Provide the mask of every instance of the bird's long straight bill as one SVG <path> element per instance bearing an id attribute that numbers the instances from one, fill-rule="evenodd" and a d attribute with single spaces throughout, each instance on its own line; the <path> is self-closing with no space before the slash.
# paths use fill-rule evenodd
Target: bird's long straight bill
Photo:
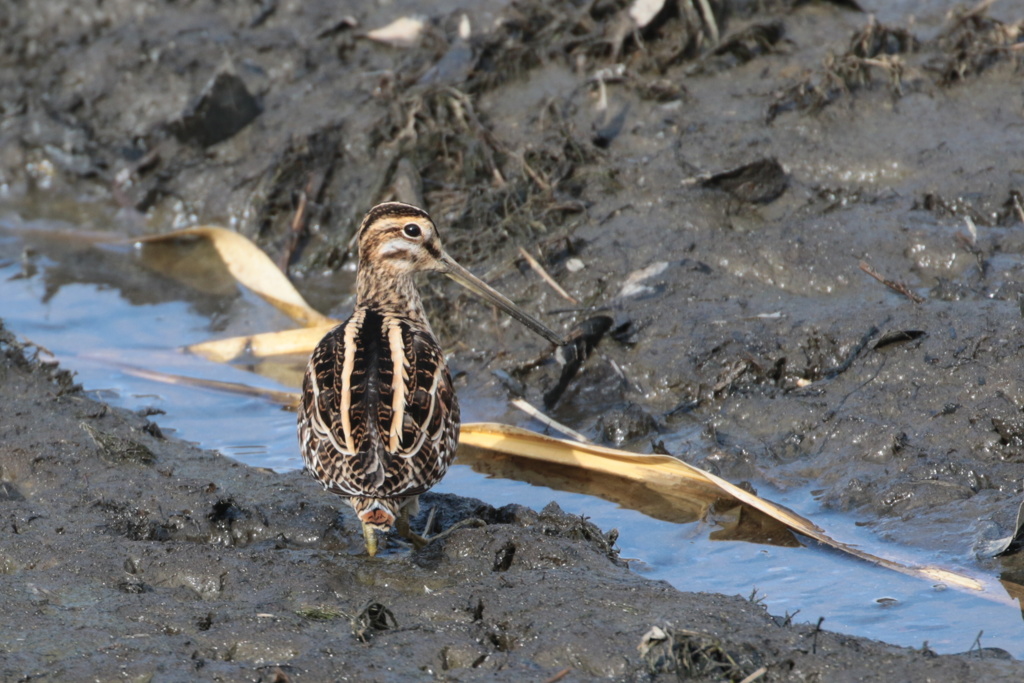
<path id="1" fill-rule="evenodd" d="M 439 260 L 442 265 L 442 271 L 452 279 L 479 296 L 497 306 L 509 315 L 536 333 L 558 346 L 566 345 L 566 341 L 556 333 L 522 310 L 511 301 L 500 293 L 492 288 L 456 262 L 448 254 L 444 253 Z"/>

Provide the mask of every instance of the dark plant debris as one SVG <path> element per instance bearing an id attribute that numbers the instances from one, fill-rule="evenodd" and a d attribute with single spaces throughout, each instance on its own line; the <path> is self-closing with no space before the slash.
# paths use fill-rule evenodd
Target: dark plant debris
<path id="1" fill-rule="evenodd" d="M 788 182 L 786 173 L 779 162 L 775 158 L 760 159 L 733 169 L 716 173 L 701 182 L 702 186 L 725 190 L 742 201 L 758 204 L 771 203 L 785 192 Z"/>

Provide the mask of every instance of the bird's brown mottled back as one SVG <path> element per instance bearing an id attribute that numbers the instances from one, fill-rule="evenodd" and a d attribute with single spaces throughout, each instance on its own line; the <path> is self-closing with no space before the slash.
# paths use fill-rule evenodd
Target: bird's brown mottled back
<path id="1" fill-rule="evenodd" d="M 408 531 L 408 505 L 443 478 L 456 452 L 460 422 L 459 408 L 443 353 L 431 330 L 413 279 L 417 272 L 441 271 L 556 344 L 561 338 L 446 255 L 435 225 L 426 211 L 392 201 L 372 208 L 363 220 L 358 235 L 357 305 L 351 317 L 326 335 L 313 352 L 305 374 L 298 423 L 300 445 L 306 469 L 329 490 L 347 497 L 361 520 L 369 554 L 377 552 L 376 530 L 397 526 Z"/>
<path id="2" fill-rule="evenodd" d="M 407 500 L 428 490 L 443 477 L 455 453 L 459 428 L 459 408 L 444 357 L 426 319 L 412 277 L 417 272 L 430 269 L 441 249 L 434 224 L 425 212 L 407 205 L 391 203 L 377 206 L 368 213 L 360 229 L 357 308 L 349 319 L 328 333 L 313 352 L 304 379 L 298 422 L 300 444 L 306 469 L 330 491 L 348 497 L 364 523 L 376 527 L 391 527 Z"/>

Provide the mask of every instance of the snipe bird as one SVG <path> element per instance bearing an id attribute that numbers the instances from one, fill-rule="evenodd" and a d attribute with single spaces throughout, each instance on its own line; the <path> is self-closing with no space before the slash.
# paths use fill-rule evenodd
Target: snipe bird
<path id="1" fill-rule="evenodd" d="M 427 541 L 409 531 L 409 520 L 418 508 L 418 497 L 440 481 L 454 457 L 460 429 L 459 407 L 445 359 L 427 319 L 413 279 L 416 272 L 442 272 L 559 346 L 564 340 L 458 264 L 443 250 L 436 225 L 425 211 L 404 203 L 386 202 L 369 210 L 358 231 L 357 302 L 352 317 L 326 334 L 314 350 L 305 373 L 297 427 L 305 469 L 329 491 L 347 497 L 361 523 L 367 551 L 372 557 L 377 551 L 377 533 L 397 526 L 398 532 L 418 546 Z"/>

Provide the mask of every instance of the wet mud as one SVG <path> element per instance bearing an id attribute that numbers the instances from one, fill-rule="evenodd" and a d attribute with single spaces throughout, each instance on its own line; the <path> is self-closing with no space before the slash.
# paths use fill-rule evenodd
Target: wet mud
<path id="1" fill-rule="evenodd" d="M 89 203 L 120 206 L 117 224 L 88 226 L 130 235 L 200 222 L 230 225 L 257 240 L 320 309 L 345 314 L 330 274 L 351 264 L 348 241 L 366 207 L 392 197 L 428 207 L 452 255 L 562 329 L 606 315 L 609 333 L 568 381 L 557 364 L 536 364 L 545 346 L 439 282 L 425 286 L 436 329 L 451 344 L 458 377 L 501 399 L 512 389 L 593 438 L 645 450 L 657 446 L 738 482 L 764 482 L 782 490 L 811 486 L 823 504 L 870 527 L 881 539 L 942 552 L 1013 581 L 1024 576 L 1020 559 L 985 557 L 988 540 L 1010 534 L 1020 500 L 1024 434 L 1021 351 L 1024 160 L 1021 76 L 1024 15 L 1014 3 L 891 2 L 869 15 L 850 2 L 670 2 L 644 17 L 623 2 L 434 4 L 409 47 L 371 40 L 368 31 L 425 11 L 415 3 L 237 2 L 48 2 L 0 9 L 0 181 L 5 205 L 57 221 Z M 7 340 L 0 388 L 4 611 L 4 678 L 90 678 L 343 677 L 342 668 L 377 678 L 557 677 L 670 678 L 683 673 L 740 680 L 765 665 L 765 680 L 923 680 L 939 669 L 943 680 L 1019 679 L 1018 663 L 932 656 L 786 624 L 741 598 L 685 594 L 628 573 L 601 532 L 553 510 L 490 509 L 448 497 L 434 501 L 452 517 L 482 513 L 490 523 L 413 554 L 399 552 L 372 563 L 357 555 L 351 520 L 301 476 L 264 473 L 165 439 L 144 419 L 93 403 Z M 524 247 L 576 301 L 561 299 L 522 258 Z"/>
<path id="2" fill-rule="evenodd" d="M 36 360 L 37 353 L 0 328 L 0 403 L 4 410 L 0 466 L 0 592 L 6 617 L 0 625 L 0 679 L 27 680 L 485 680 L 674 680 L 679 677 L 737 681 L 766 667 L 765 680 L 863 680 L 867 669 L 880 680 L 1009 680 L 1020 675 L 1021 665 L 1000 652 L 976 651 L 962 657 L 905 649 L 833 633 L 771 615 L 755 599 L 687 593 L 634 574 L 616 555 L 613 537 L 552 505 L 539 512 L 512 505 L 497 510 L 479 501 L 445 495 L 425 495 L 424 504 L 439 507 L 441 527 L 471 516 L 487 521 L 483 528 L 463 529 L 418 551 L 395 549 L 373 560 L 364 556 L 360 526 L 308 477 L 256 469 L 164 436 L 148 418 L 85 397 L 68 372 Z"/>

